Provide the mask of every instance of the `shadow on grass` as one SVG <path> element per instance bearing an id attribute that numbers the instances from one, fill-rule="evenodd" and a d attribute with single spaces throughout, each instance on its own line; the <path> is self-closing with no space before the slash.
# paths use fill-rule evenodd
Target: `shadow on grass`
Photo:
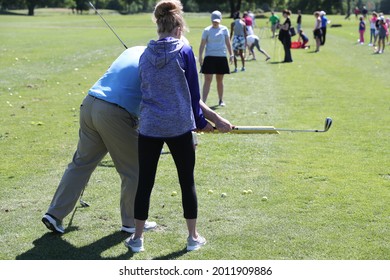
<path id="1" fill-rule="evenodd" d="M 124 254 L 111 258 L 106 258 L 101 256 L 101 253 L 114 246 L 123 242 L 124 238 L 124 233 L 120 232 L 116 232 L 106 236 L 101 239 L 83 247 L 76 247 L 63 239 L 63 235 L 51 232 L 49 232 L 32 242 L 35 247 L 23 253 L 16 257 L 16 260 L 114 260 L 129 259 L 133 254 L 130 250 L 126 250 Z M 78 227 L 72 225 L 73 219 L 75 214 L 80 207 L 76 207 L 74 210 L 66 230 L 67 233 L 78 230 Z"/>
<path id="2" fill-rule="evenodd" d="M 76 247 L 63 239 L 63 235 L 57 234 L 52 232 L 48 232 L 39 238 L 33 241 L 34 247 L 31 249 L 17 256 L 15 260 L 127 260 L 131 259 L 134 254 L 130 249 L 126 249 L 124 245 L 124 253 L 115 257 L 102 257 L 101 254 L 110 248 L 119 244 L 123 243 L 125 235 L 127 238 L 128 236 L 127 232 L 126 235 L 122 232 L 116 232 L 106 236 L 88 245 L 81 247 Z M 187 253 L 186 248 L 166 255 L 154 258 L 157 260 L 168 260 L 175 259 Z M 79 207 L 76 207 L 65 232 L 78 231 L 78 227 L 72 225 L 74 215 Z"/>
<path id="3" fill-rule="evenodd" d="M 221 108 L 220 107 L 219 105 L 212 105 L 214 106 L 210 106 L 210 110 L 211 109 L 215 111 Z"/>
<path id="4" fill-rule="evenodd" d="M 271 61 L 273 62 L 268 62 L 268 64 L 285 64 L 285 62 L 281 61 Z"/>
<path id="5" fill-rule="evenodd" d="M 14 15 L 19 16 L 28 16 L 27 13 L 18 13 L 7 11 L 0 11 L 0 15 L 11 15 L 16 16 Z"/>
<path id="6" fill-rule="evenodd" d="M 126 250 L 125 253 L 115 257 L 109 258 L 102 257 L 101 253 L 118 244 L 123 242 L 125 236 L 120 232 L 116 232 L 88 245 L 78 248 L 63 239 L 61 235 L 49 232 L 37 239 L 33 243 L 35 247 L 23 253 L 16 257 L 16 260 L 104 260 L 114 260 L 129 259 L 133 254 L 130 250 Z"/>
<path id="7" fill-rule="evenodd" d="M 17 256 L 15 260 L 127 260 L 131 259 L 134 254 L 131 250 L 124 247 L 124 253 L 115 257 L 102 257 L 101 254 L 108 249 L 120 243 L 123 243 L 124 235 L 122 232 L 116 232 L 88 245 L 78 248 L 63 239 L 61 235 L 50 232 L 48 232 L 33 242 L 34 246 L 35 247 Z M 154 258 L 154 260 L 169 260 L 176 259 L 188 252 L 184 249 L 165 255 Z M 74 226 L 71 230 L 75 230 Z"/>
<path id="8" fill-rule="evenodd" d="M 166 255 L 154 258 L 152 259 L 155 260 L 174 260 L 187 253 L 187 252 L 186 248 L 183 248 L 183 249 Z"/>

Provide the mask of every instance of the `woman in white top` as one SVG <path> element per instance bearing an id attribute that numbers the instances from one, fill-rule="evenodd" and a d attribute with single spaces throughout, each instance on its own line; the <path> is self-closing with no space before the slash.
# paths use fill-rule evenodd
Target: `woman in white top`
<path id="1" fill-rule="evenodd" d="M 223 89 L 224 91 L 223 80 L 224 74 L 230 73 L 230 71 L 226 56 L 228 50 L 230 57 L 230 63 L 232 62 L 234 57 L 231 44 L 230 45 L 229 31 L 227 27 L 220 24 L 223 15 L 218 11 L 214 11 L 211 16 L 212 25 L 205 28 L 202 34 L 202 38 L 199 49 L 199 62 L 201 67 L 201 71 L 204 75 L 205 79 L 203 87 L 202 98 L 203 102 L 206 102 L 210 89 L 210 87 L 214 74 L 216 74 L 217 85 L 217 89 L 219 100 L 219 106 L 225 106 L 223 99 Z M 205 57 L 203 60 L 203 53 L 205 49 Z"/>
<path id="2" fill-rule="evenodd" d="M 320 16 L 320 12 L 316 11 L 314 14 L 315 20 L 316 18 L 315 25 L 315 26 L 313 30 L 314 39 L 316 40 L 316 48 L 315 52 L 319 52 L 319 49 L 321 45 L 322 29 L 321 31 L 322 21 Z"/>

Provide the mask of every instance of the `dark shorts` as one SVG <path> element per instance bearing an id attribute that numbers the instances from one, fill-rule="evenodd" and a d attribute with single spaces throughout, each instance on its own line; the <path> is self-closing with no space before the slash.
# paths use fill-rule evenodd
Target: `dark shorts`
<path id="1" fill-rule="evenodd" d="M 204 74 L 228 74 L 231 72 L 230 71 L 227 58 L 225 57 L 206 56 L 204 59 L 202 67 L 200 72 Z"/>
<path id="2" fill-rule="evenodd" d="M 321 38 L 322 34 L 322 30 L 320 29 L 315 29 L 313 33 L 315 39 L 316 38 Z"/>

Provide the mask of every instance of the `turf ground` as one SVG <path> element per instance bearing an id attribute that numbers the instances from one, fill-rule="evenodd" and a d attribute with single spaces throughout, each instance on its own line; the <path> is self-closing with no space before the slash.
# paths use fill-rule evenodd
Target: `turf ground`
<path id="1" fill-rule="evenodd" d="M 77 145 L 79 105 L 90 87 L 103 73 L 124 48 L 102 21 L 94 14 L 78 16 L 65 11 L 37 10 L 36 17 L 0 16 L 0 101 L 1 107 L 0 116 L 0 216 L 0 260 L 26 259 L 215 260 L 390 260 L 390 150 L 389 146 L 390 130 L 389 74 L 390 46 L 381 55 L 373 53 L 373 48 L 356 43 L 358 36 L 358 21 L 346 21 L 340 16 L 328 16 L 332 23 L 343 25 L 338 28 L 328 28 L 327 42 L 319 53 L 314 53 L 311 32 L 314 20 L 311 15 L 303 15 L 303 28 L 309 36 L 312 47 L 307 50 L 292 50 L 293 64 L 282 64 L 283 52 L 280 42 L 270 37 L 265 20 L 259 20 L 256 32 L 261 38 L 261 46 L 273 57 L 267 64 L 257 51 L 257 61 L 247 61 L 246 71 L 228 75 L 224 79 L 226 108 L 219 107 L 214 82 L 207 103 L 235 125 L 265 125 L 301 129 L 322 129 L 325 117 L 333 117 L 333 127 L 326 133 L 282 133 L 278 135 L 198 135 L 196 178 L 199 206 L 198 231 L 207 238 L 208 244 L 198 252 L 185 253 L 186 228 L 182 214 L 180 196 L 171 197 L 171 193 L 179 190 L 176 172 L 171 156 L 167 153 L 161 156 L 149 217 L 159 224 L 158 231 L 146 233 L 144 253 L 134 255 L 122 244 L 127 235 L 119 232 L 119 178 L 108 156 L 94 172 L 83 198 L 92 205 L 88 208 L 78 208 L 63 221 L 67 232 L 61 237 L 49 233 L 40 220 L 48 206 L 64 170 Z M 128 46 L 144 45 L 157 34 L 149 14 L 122 16 L 104 10 L 103 14 Z M 191 31 L 187 34 L 197 56 L 202 29 L 209 24 L 209 16 L 202 14 L 190 14 L 185 17 Z M 242 191 L 251 189 L 253 193 L 244 195 Z M 230 19 L 224 19 L 223 24 L 230 25 Z M 222 199 L 220 193 L 228 194 Z"/>

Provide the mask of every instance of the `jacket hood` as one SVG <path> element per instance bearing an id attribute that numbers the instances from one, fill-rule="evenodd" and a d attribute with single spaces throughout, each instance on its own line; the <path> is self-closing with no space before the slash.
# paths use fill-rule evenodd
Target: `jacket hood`
<path id="1" fill-rule="evenodd" d="M 150 41 L 144 54 L 147 58 L 149 62 L 157 68 L 161 68 L 168 64 L 172 59 L 176 57 L 177 53 L 181 50 L 184 45 L 183 41 L 181 40 L 170 37 L 166 37 L 168 38 L 161 39 L 157 41 L 153 40 Z"/>

